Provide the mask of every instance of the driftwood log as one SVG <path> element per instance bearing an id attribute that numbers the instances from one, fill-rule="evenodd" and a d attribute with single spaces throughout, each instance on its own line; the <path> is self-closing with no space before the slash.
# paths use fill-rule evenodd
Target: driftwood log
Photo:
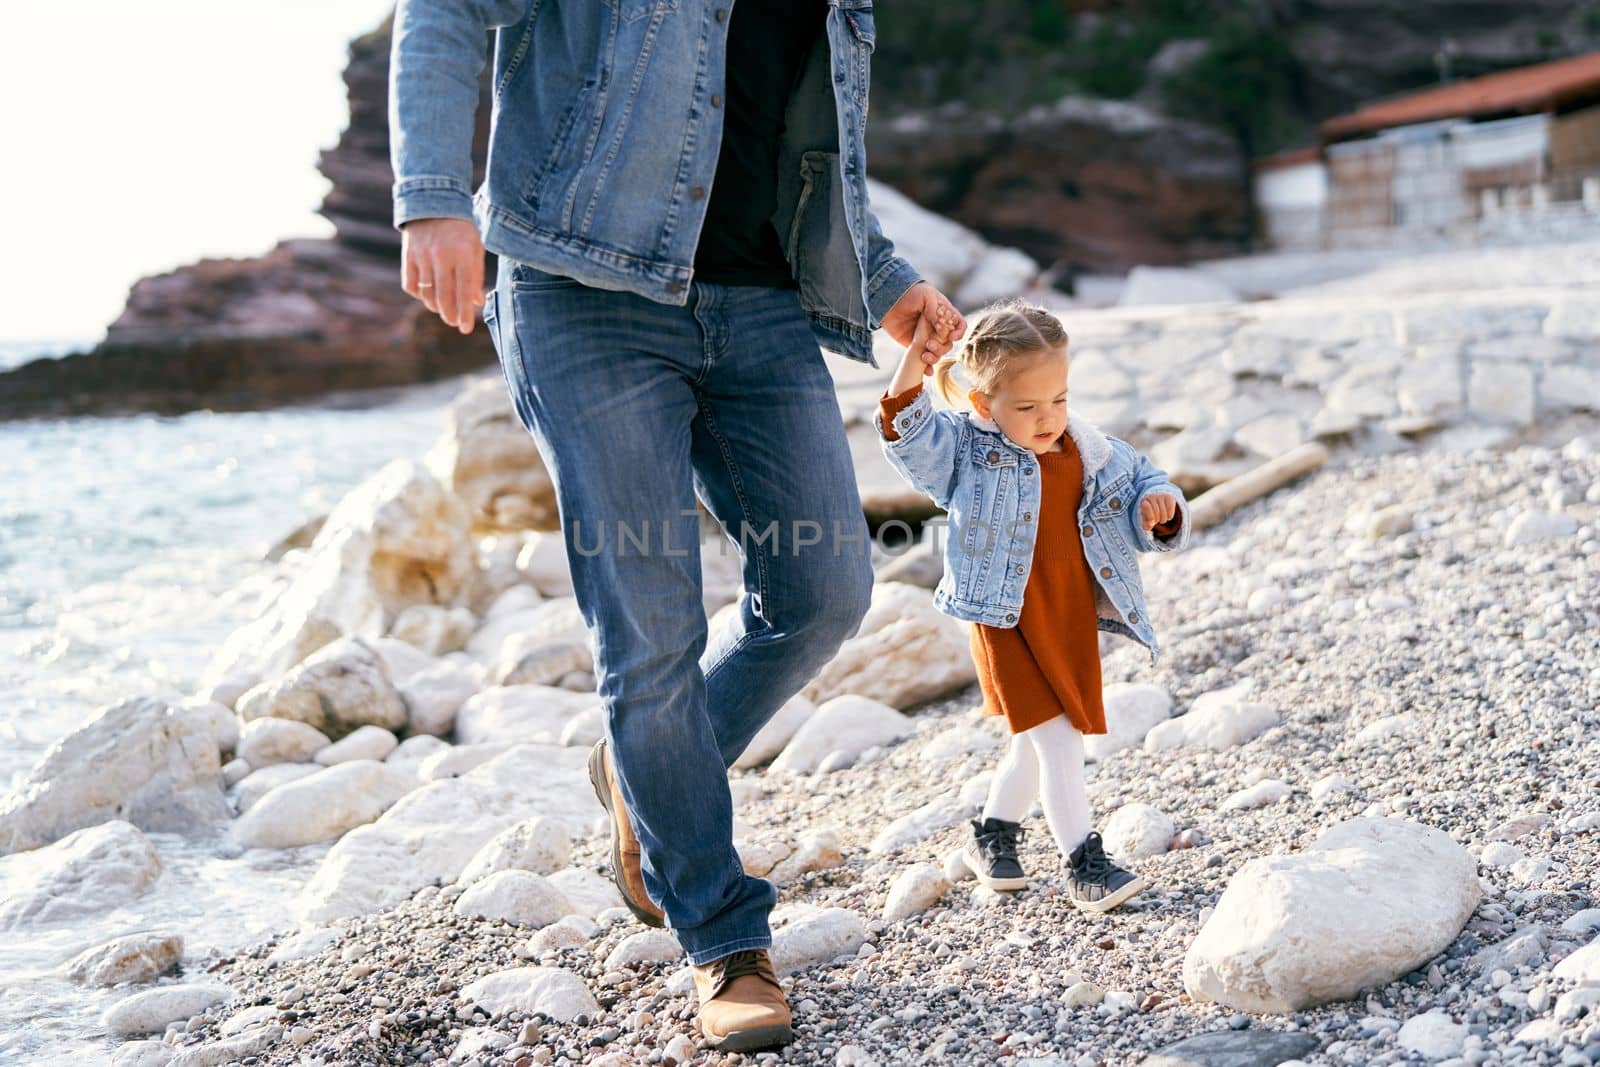
<path id="1" fill-rule="evenodd" d="M 1322 444 L 1311 442 L 1297 447 L 1254 469 L 1215 486 L 1190 502 L 1191 527 L 1197 530 L 1215 525 L 1239 508 L 1320 467 L 1329 456 L 1328 449 Z"/>

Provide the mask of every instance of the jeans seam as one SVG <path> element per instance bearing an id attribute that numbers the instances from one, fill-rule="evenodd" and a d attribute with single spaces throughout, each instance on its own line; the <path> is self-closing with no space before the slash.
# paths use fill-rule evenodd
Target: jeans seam
<path id="1" fill-rule="evenodd" d="M 697 393 L 696 400 L 708 432 L 717 443 L 718 451 L 723 458 L 730 485 L 739 504 L 741 522 L 747 526 L 751 519 L 751 510 L 737 469 L 725 438 L 718 429 L 713 415 L 702 396 Z M 757 576 L 757 593 L 764 607 L 769 601 L 769 576 L 759 550 L 755 553 Z M 751 635 L 747 632 L 730 648 L 728 653 L 707 668 L 705 673 L 709 673 L 728 659 L 733 652 L 744 645 Z"/>

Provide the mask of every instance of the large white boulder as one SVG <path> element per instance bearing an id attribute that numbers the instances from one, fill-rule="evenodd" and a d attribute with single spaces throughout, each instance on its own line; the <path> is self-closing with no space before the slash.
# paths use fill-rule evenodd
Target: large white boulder
<path id="1" fill-rule="evenodd" d="M 1102 836 L 1107 851 L 1129 862 L 1135 862 L 1165 853 L 1174 834 L 1174 822 L 1169 816 L 1148 804 L 1136 802 L 1122 805 L 1107 821 Z"/>
<path id="2" fill-rule="evenodd" d="M 255 685 L 281 676 L 312 653 L 344 634 L 375 638 L 387 633 L 400 612 L 414 604 L 453 606 L 468 594 L 476 565 L 465 506 L 418 463 L 398 459 L 375 473 L 340 501 L 293 570 L 290 579 L 259 618 L 228 637 L 207 671 L 209 685 Z"/>
<path id="3" fill-rule="evenodd" d="M 926 839 L 938 831 L 961 822 L 973 814 L 972 808 L 958 795 L 951 794 L 939 797 L 895 819 L 876 834 L 869 847 L 872 854 L 884 854 Z"/>
<path id="4" fill-rule="evenodd" d="M 282 678 L 247 691 L 238 702 L 239 715 L 246 721 L 269 717 L 307 723 L 335 741 L 367 724 L 394 732 L 403 729 L 407 720 L 406 705 L 388 676 L 376 650 L 356 637 L 345 637 L 332 642 L 303 661 Z"/>
<path id="5" fill-rule="evenodd" d="M 442 737 L 451 733 L 459 710 L 463 703 L 481 689 L 481 678 L 478 672 L 464 663 L 451 660 L 442 660 L 436 664 L 415 673 L 398 683 L 398 688 L 407 708 L 409 733 Z"/>
<path id="6" fill-rule="evenodd" d="M 579 867 L 570 867 L 550 875 L 548 880 L 572 905 L 576 913 L 592 919 L 607 910 L 623 906 L 622 898 L 613 881 L 588 869 Z"/>
<path id="7" fill-rule="evenodd" d="M 744 751 L 734 763 L 734 768 L 745 769 L 756 767 L 768 762 L 779 754 L 816 710 L 816 705 L 802 695 L 796 694 L 783 704 L 769 721 L 759 730 Z"/>
<path id="8" fill-rule="evenodd" d="M 358 826 L 370 823 L 418 784 L 415 778 L 404 769 L 375 760 L 361 759 L 338 764 L 280 786 L 268 792 L 232 825 L 233 838 L 246 848 L 288 848 L 335 839 Z"/>
<path id="9" fill-rule="evenodd" d="M 509 869 L 496 872 L 470 885 L 457 899 L 453 908 L 455 914 L 466 917 L 493 919 L 520 926 L 539 927 L 547 926 L 570 914 L 576 914 L 577 910 L 549 880 L 530 871 Z"/>
<path id="10" fill-rule="evenodd" d="M 153 931 L 141 931 L 113 939 L 85 950 L 74 957 L 62 969 L 73 981 L 95 987 L 104 987 L 147 980 L 173 968 L 179 961 L 183 948 L 183 939 L 179 934 Z"/>
<path id="11" fill-rule="evenodd" d="M 458 711 L 455 724 L 455 740 L 461 744 L 477 744 L 498 742 L 530 742 L 558 744 L 568 724 L 581 713 L 599 705 L 599 697 L 592 693 L 579 693 L 553 686 L 539 685 L 515 685 L 488 687 L 467 700 Z"/>
<path id="12" fill-rule="evenodd" d="M 874 584 L 871 604 L 856 635 L 846 640 L 835 655 L 802 690 L 802 695 L 819 705 L 846 692 L 870 698 L 901 709 L 960 690 L 976 680 L 976 670 L 970 651 L 970 637 L 965 625 L 935 609 L 930 591 L 909 583 L 880 581 Z"/>
<path id="13" fill-rule="evenodd" d="M 1244 744 L 1278 723 L 1279 719 L 1276 709 L 1269 705 L 1249 702 L 1210 702 L 1203 704 L 1198 699 L 1187 714 L 1161 723 L 1149 730 L 1144 739 L 1144 747 L 1147 752 L 1157 752 L 1183 748 L 1198 748 L 1222 750 Z"/>
<path id="14" fill-rule="evenodd" d="M 162 1032 L 168 1023 L 189 1018 L 232 998 L 232 991 L 225 986 L 209 983 L 188 983 L 164 986 L 134 994 L 112 1005 L 102 1016 L 102 1024 L 112 1036 L 125 1037 Z"/>
<path id="15" fill-rule="evenodd" d="M 111 912 L 147 892 L 161 874 L 163 867 L 155 849 L 138 828 L 125 821 L 115 820 L 74 832 L 28 857 L 31 885 L 27 889 L 0 902 L 0 931 Z"/>
<path id="16" fill-rule="evenodd" d="M 893 187 L 868 179 L 869 197 L 885 233 L 891 236 L 898 252 L 961 307 L 971 308 L 1014 295 L 1033 284 L 1039 273 L 1039 266 L 1031 257 L 1013 248 L 992 245 L 974 231 L 946 217 L 929 211 Z"/>
<path id="17" fill-rule="evenodd" d="M 1235 876 L 1186 954 L 1183 971 L 1185 987 L 1194 1000 L 1219 1002 L 1241 1011 L 1283 1013 L 1354 996 L 1362 990 L 1389 983 L 1441 952 L 1457 935 L 1481 899 L 1475 860 L 1444 832 L 1400 819 L 1358 818 L 1329 828 L 1303 853 L 1251 859 Z"/>
<path id="18" fill-rule="evenodd" d="M 315 755 L 329 746 L 331 742 L 327 735 L 315 727 L 299 721 L 269 717 L 254 719 L 244 725 L 238 745 L 238 756 L 258 772 L 278 764 L 311 764 Z"/>
<path id="19" fill-rule="evenodd" d="M 924 862 L 914 864 L 901 873 L 892 883 L 886 899 L 883 916 L 884 922 L 896 922 L 924 911 L 938 902 L 952 886 L 940 867 Z"/>
<path id="20" fill-rule="evenodd" d="M 154 832 L 201 833 L 229 816 L 223 797 L 218 744 L 207 712 L 171 707 L 151 699 L 134 699 L 106 708 L 51 747 L 17 787 L 0 802 L 0 855 L 41 846 L 76 830 L 116 818 Z"/>
<path id="21" fill-rule="evenodd" d="M 521 967 L 489 974 L 462 988 L 459 995 L 463 1003 L 480 1005 L 493 1014 L 516 1011 L 528 1014 L 542 1013 L 557 1022 L 571 1022 L 580 1014 L 593 1018 L 599 1014 L 599 1004 L 578 976 L 559 967 Z"/>
<path id="22" fill-rule="evenodd" d="M 867 940 L 868 933 L 865 923 L 856 912 L 841 906 L 809 910 L 779 925 L 783 917 L 782 913 L 775 914 L 770 957 L 777 973 L 783 975 L 829 962 L 840 955 L 854 955 Z"/>
<path id="23" fill-rule="evenodd" d="M 340 740 L 329 745 L 314 754 L 313 761 L 321 765 L 330 766 L 355 760 L 385 760 L 398 746 L 398 741 L 392 732 L 378 726 L 368 725 L 360 727 Z"/>
<path id="24" fill-rule="evenodd" d="M 503 829 L 542 815 L 555 820 L 572 836 L 587 836 L 605 817 L 587 778 L 587 751 L 533 744 L 519 745 L 459 777 L 433 782 L 406 795 L 376 821 L 349 832 L 334 845 L 294 904 L 301 919 L 322 923 L 394 905 L 425 884 L 454 881 L 477 852 Z"/>
<path id="25" fill-rule="evenodd" d="M 482 530 L 553 529 L 559 523 L 553 485 L 534 440 L 517 418 L 503 378 L 494 376 L 470 384 L 451 404 L 448 427 L 425 457 L 424 463 L 455 496 L 465 503 L 473 527 Z"/>
<path id="26" fill-rule="evenodd" d="M 1107 729 L 1105 734 L 1085 736 L 1085 754 L 1087 759 L 1097 761 L 1121 751 L 1141 745 L 1147 733 L 1170 717 L 1173 706 L 1173 699 L 1166 690 L 1156 685 L 1132 683 L 1114 683 L 1104 687 L 1102 697 Z"/>
<path id="27" fill-rule="evenodd" d="M 571 860 L 571 838 L 561 822 L 552 818 L 538 817 L 521 822 L 502 831 L 487 843 L 474 855 L 457 879 L 461 884 L 468 885 L 501 870 L 524 870 L 543 875 L 551 874 L 567 866 Z"/>
<path id="28" fill-rule="evenodd" d="M 857 758 L 870 748 L 891 745 L 912 735 L 916 731 L 913 722 L 888 704 L 860 695 L 848 694 L 835 697 L 820 705 L 800 728 L 772 765 L 774 771 L 804 773 L 815 770 L 825 757 L 837 751 Z"/>
<path id="29" fill-rule="evenodd" d="M 248 811 L 260 800 L 278 787 L 319 772 L 323 769 L 322 765 L 310 762 L 275 763 L 247 774 L 233 789 L 231 795 L 237 812 L 241 815 Z"/>

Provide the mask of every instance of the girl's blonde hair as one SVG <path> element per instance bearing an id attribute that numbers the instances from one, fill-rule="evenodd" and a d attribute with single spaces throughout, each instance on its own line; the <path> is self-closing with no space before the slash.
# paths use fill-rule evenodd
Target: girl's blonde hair
<path id="1" fill-rule="evenodd" d="M 960 349 L 940 358 L 935 364 L 932 374 L 934 390 L 952 408 L 971 407 L 967 392 L 954 381 L 954 371 L 958 365 L 973 390 L 992 395 L 1008 373 L 1017 368 L 1020 361 L 1068 345 L 1068 334 L 1060 320 L 1046 308 L 1018 297 L 988 305 L 979 312 Z"/>

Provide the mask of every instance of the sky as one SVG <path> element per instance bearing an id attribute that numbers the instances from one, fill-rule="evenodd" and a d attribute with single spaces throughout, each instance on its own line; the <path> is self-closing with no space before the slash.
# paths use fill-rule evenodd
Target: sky
<path id="1" fill-rule="evenodd" d="M 206 257 L 259 255 L 283 238 L 332 236 L 332 227 L 314 212 L 330 185 L 315 168 L 320 149 L 334 145 L 349 115 L 342 78 L 348 40 L 380 23 L 394 0 L 276 0 L 272 4 L 221 0 L 90 0 L 70 4 L 0 1 L 0 137 L 7 163 L 0 167 L 0 202 L 10 209 L 0 228 L 7 251 L 0 259 L 0 341 L 61 338 L 97 340 L 121 311 L 133 281 Z"/>

